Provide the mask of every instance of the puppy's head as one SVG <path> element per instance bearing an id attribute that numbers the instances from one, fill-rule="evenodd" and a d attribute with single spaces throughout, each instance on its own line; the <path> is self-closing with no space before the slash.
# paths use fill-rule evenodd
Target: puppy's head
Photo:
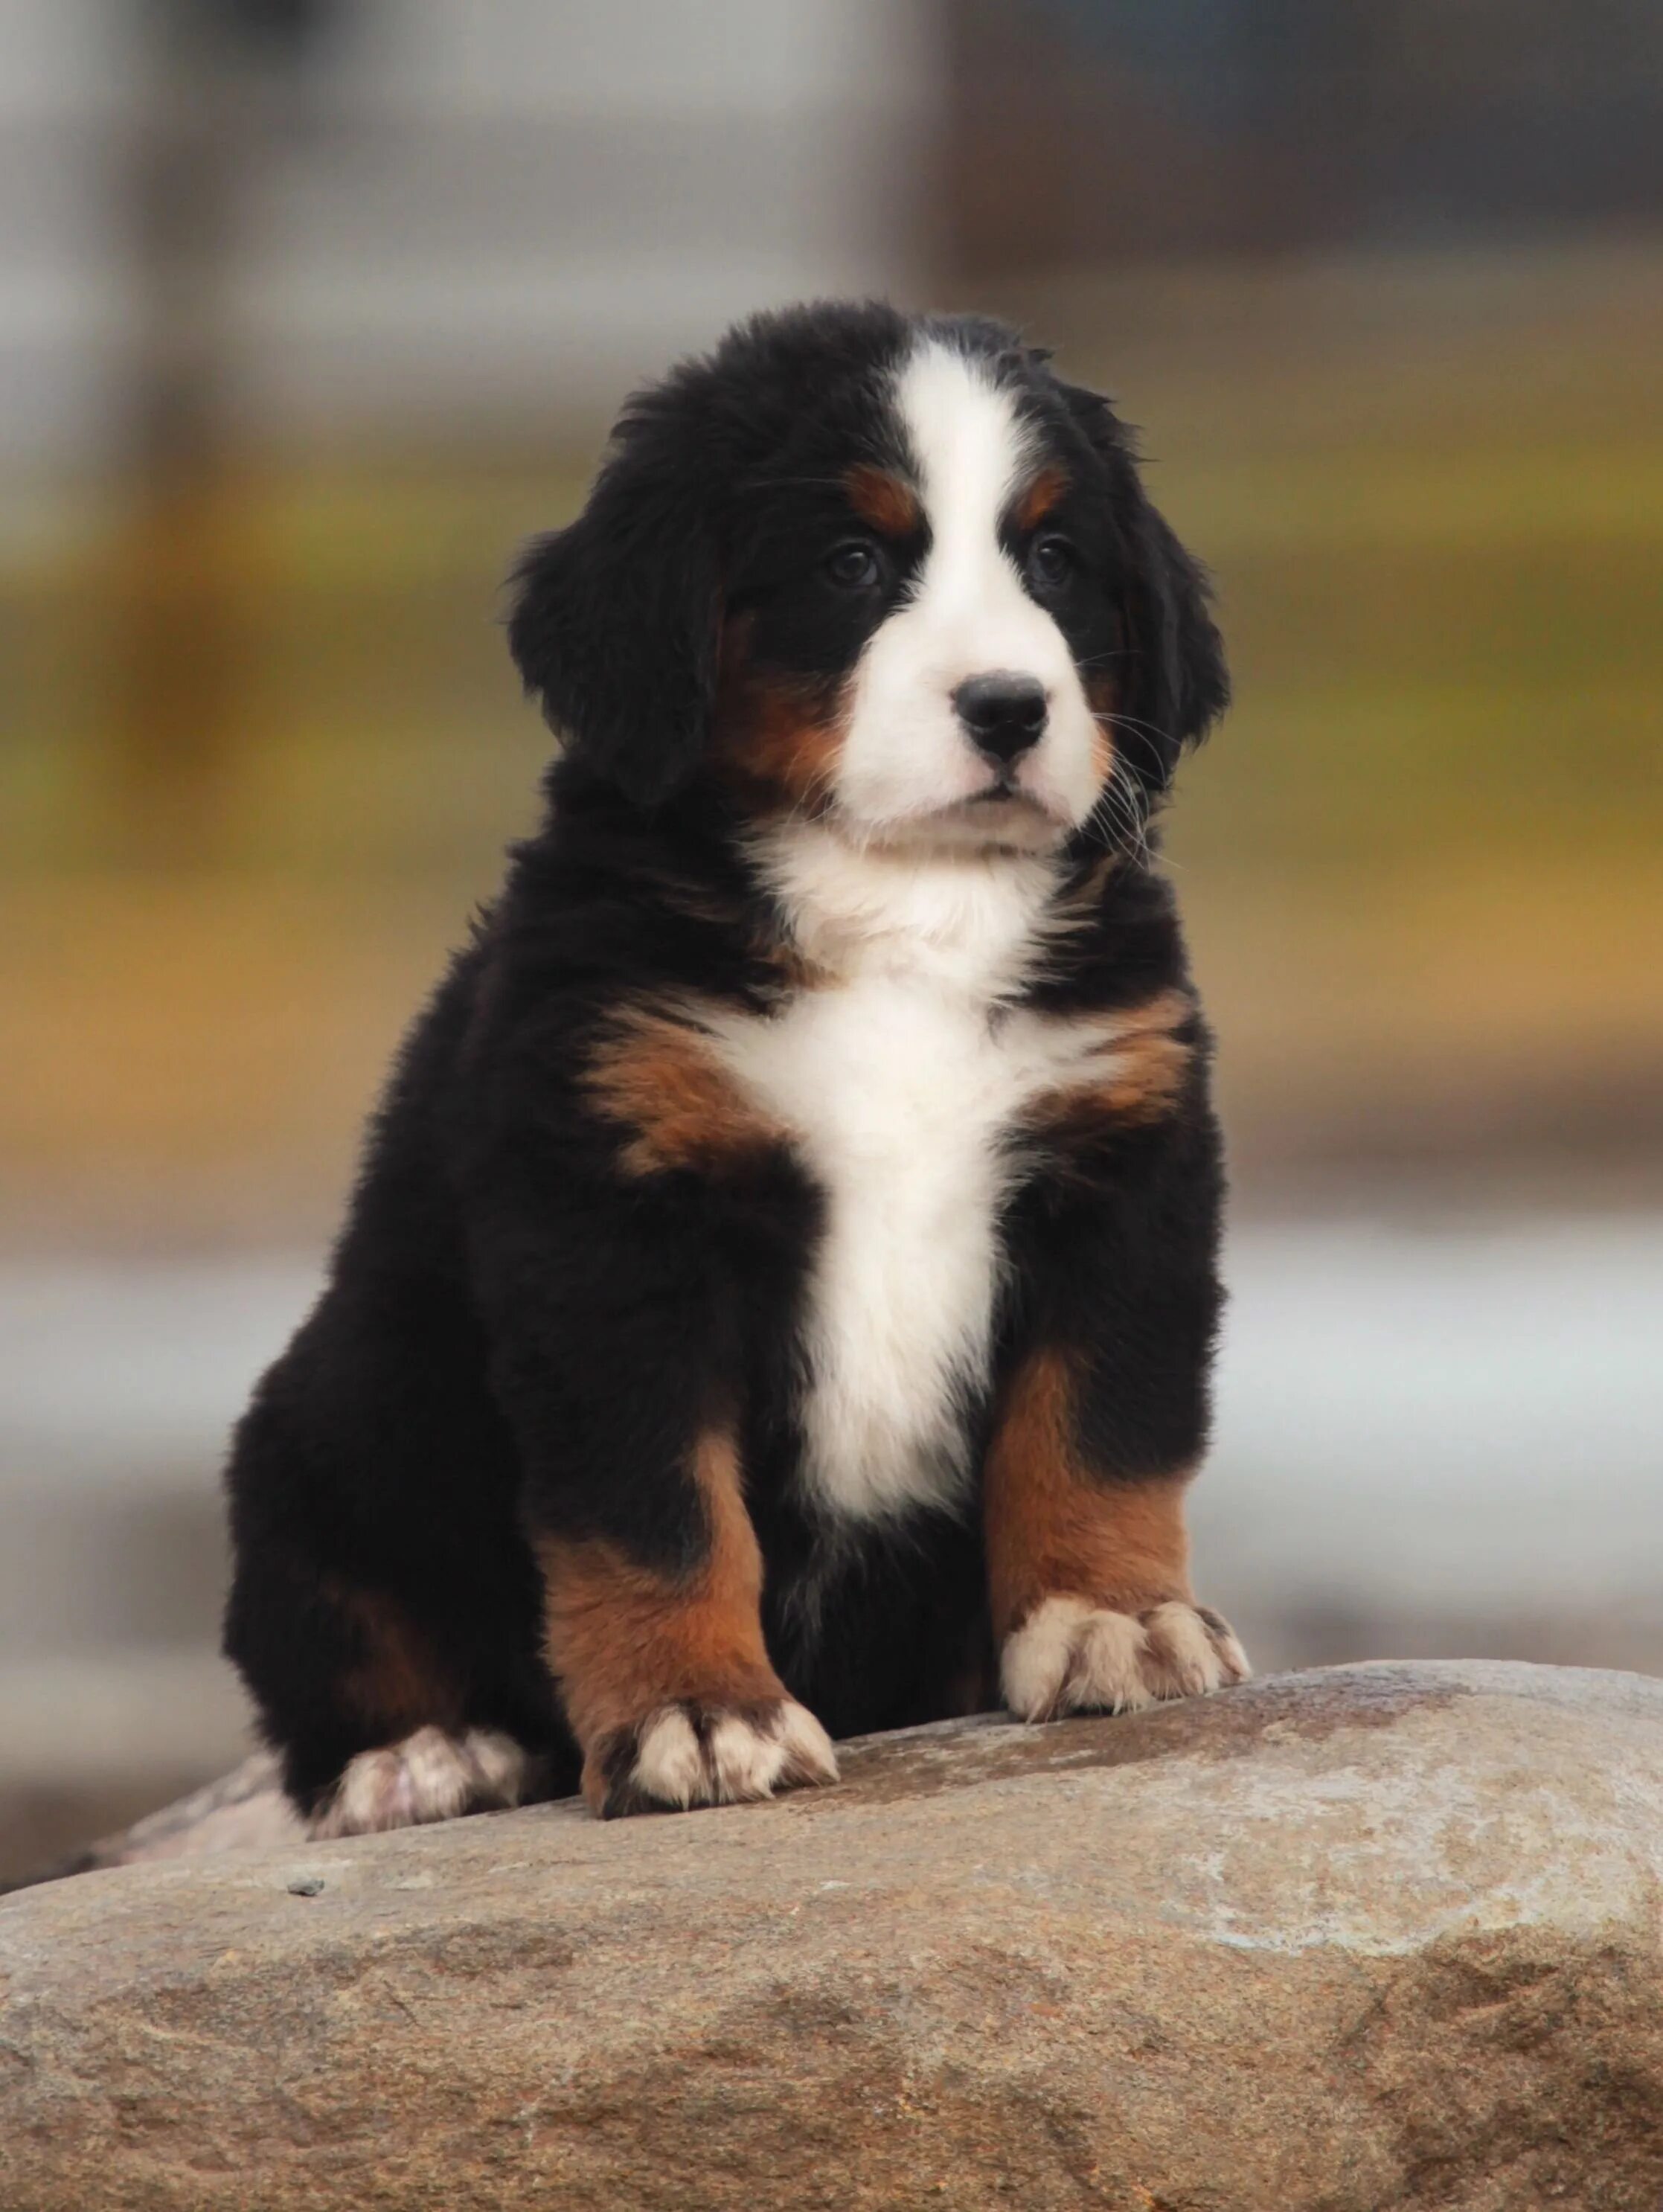
<path id="1" fill-rule="evenodd" d="M 916 319 L 869 304 L 816 307 L 758 319 L 628 403 L 583 514 L 567 529 L 532 544 L 518 569 L 509 637 L 519 667 L 563 739 L 571 775 L 612 783 L 637 805 L 656 806 L 701 779 L 719 784 L 750 814 L 812 813 L 857 840 L 1044 848 L 1090 829 L 1108 838 L 1132 830 L 1169 781 L 1180 754 L 1223 710 L 1229 687 L 1202 575 L 1143 493 L 1128 436 L 1101 397 L 1062 382 L 1004 326 L 974 319 Z"/>

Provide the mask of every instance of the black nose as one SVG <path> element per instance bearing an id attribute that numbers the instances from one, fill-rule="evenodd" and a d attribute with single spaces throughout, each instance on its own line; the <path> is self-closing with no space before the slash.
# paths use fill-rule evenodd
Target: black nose
<path id="1" fill-rule="evenodd" d="M 1005 671 L 995 671 L 971 678 L 960 684 L 952 695 L 955 708 L 979 750 L 1000 765 L 1008 765 L 1036 743 L 1044 731 L 1047 712 L 1047 694 L 1039 682 L 1031 677 Z"/>

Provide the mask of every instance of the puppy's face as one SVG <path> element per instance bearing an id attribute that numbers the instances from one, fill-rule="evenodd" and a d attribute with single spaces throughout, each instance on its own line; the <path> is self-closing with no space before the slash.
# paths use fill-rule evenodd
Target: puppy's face
<path id="1" fill-rule="evenodd" d="M 749 544 L 732 569 L 717 744 L 737 774 L 771 784 L 796 805 L 828 812 L 858 838 L 1047 845 L 1083 825 L 1102 803 L 1113 764 L 1114 672 L 1121 636 L 1101 464 L 1079 436 L 1064 436 L 980 355 L 923 335 L 873 386 L 867 419 L 824 453 L 825 480 L 813 500 L 784 485 L 758 489 Z"/>
<path id="2" fill-rule="evenodd" d="M 832 822 L 855 841 L 1043 849 L 1078 836 L 1135 836 L 1179 755 L 1223 705 L 1224 674 L 1199 574 L 1144 497 L 1126 439 L 1103 401 L 1061 383 L 1006 330 L 987 323 L 916 321 L 874 307 L 806 310 L 758 321 L 631 404 L 584 517 L 527 557 L 511 634 L 522 670 L 568 738 L 573 763 L 651 803 L 701 777 L 716 781 L 751 815 L 806 812 Z"/>

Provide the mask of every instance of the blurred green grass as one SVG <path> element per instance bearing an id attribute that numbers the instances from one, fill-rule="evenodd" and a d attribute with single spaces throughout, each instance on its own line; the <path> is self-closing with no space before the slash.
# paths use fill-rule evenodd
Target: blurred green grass
<path id="1" fill-rule="evenodd" d="M 1255 483 L 1186 481 L 1179 504 L 1216 567 L 1236 675 L 1237 707 L 1215 757 L 1189 780 L 1182 836 L 1193 854 L 1222 854 L 1241 844 L 1281 862 L 1349 857 L 1363 866 L 1409 851 L 1626 846 L 1656 836 L 1663 814 L 1663 633 L 1657 617 L 1663 569 L 1663 446 L 1638 439 L 1616 447 L 1393 459 L 1344 452 L 1263 471 Z"/>
<path id="2" fill-rule="evenodd" d="M 1627 849 L 1656 837 L 1663 814 L 1663 441 L 1633 437 L 1472 455 L 1326 452 L 1223 462 L 1193 453 L 1155 471 L 1159 495 L 1216 571 L 1238 699 L 1224 732 L 1187 775 L 1175 849 L 1189 860 L 1246 866 L 1381 863 L 1411 851 Z M 477 871 L 527 813 L 543 738 L 518 694 L 498 626 L 500 578 L 516 543 L 573 511 L 582 477 L 567 468 L 398 477 L 250 477 L 240 489 L 232 607 L 240 665 L 237 720 L 216 808 L 212 860 L 227 867 Z M 112 661 L 98 633 L 102 559 L 98 550 L 4 577 L 0 596 L 9 700 L 0 860 L 13 866 L 97 866 L 119 849 Z"/>
<path id="3" fill-rule="evenodd" d="M 1145 430 L 1155 495 L 1216 574 L 1238 694 L 1229 721 L 1184 773 L 1169 841 L 1223 1043 L 1227 1099 L 1244 1158 L 1390 1154 L 1393 1144 L 1625 1158 L 1663 1131 L 1663 381 L 1642 373 L 1663 327 L 1663 256 L 1639 289 L 1624 263 L 1596 296 L 1508 276 L 1500 321 L 1460 293 L 1448 327 L 1393 315 L 1365 285 L 1345 315 L 1270 280 L 1159 321 L 1114 301 L 1052 306 L 1071 372 L 1109 383 Z M 106 1211 L 217 1176 L 244 1208 L 252 1181 L 286 1221 L 345 1175 L 354 1126 L 391 1042 L 471 902 L 491 890 L 504 842 L 531 822 L 546 734 L 519 695 L 501 632 L 501 581 L 517 544 L 574 510 L 594 449 L 490 451 L 245 465 L 225 500 L 223 617 L 235 647 L 235 707 L 192 866 L 136 847 L 120 758 L 120 665 L 107 614 L 145 554 L 106 495 L 49 533 L 13 531 L 0 557 L 0 644 L 7 698 L 0 848 L 0 1043 L 15 1073 L 0 1095 L 0 1188 Z"/>

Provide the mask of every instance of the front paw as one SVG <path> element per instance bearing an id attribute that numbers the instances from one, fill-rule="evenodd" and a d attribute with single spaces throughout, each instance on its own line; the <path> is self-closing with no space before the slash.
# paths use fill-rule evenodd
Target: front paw
<path id="1" fill-rule="evenodd" d="M 1072 1712 L 1134 1711 L 1162 1700 L 1199 1694 L 1246 1679 L 1251 1671 L 1245 1653 L 1228 1624 L 1216 1613 L 1174 1600 L 1135 1613 L 1095 1607 L 1083 1598 L 1059 1595 L 1045 1599 L 1004 1642 L 1000 1674 L 1007 1707 L 1021 1718 L 1035 1722 Z"/>
<path id="2" fill-rule="evenodd" d="M 591 1753 L 585 1765 L 583 1792 L 602 1818 L 764 1799 L 780 1790 L 836 1781 L 839 1769 L 831 1741 L 818 1720 L 793 1699 L 780 1698 L 737 1707 L 699 1700 L 683 1700 L 659 1706 L 633 1726 L 615 1731 Z"/>

